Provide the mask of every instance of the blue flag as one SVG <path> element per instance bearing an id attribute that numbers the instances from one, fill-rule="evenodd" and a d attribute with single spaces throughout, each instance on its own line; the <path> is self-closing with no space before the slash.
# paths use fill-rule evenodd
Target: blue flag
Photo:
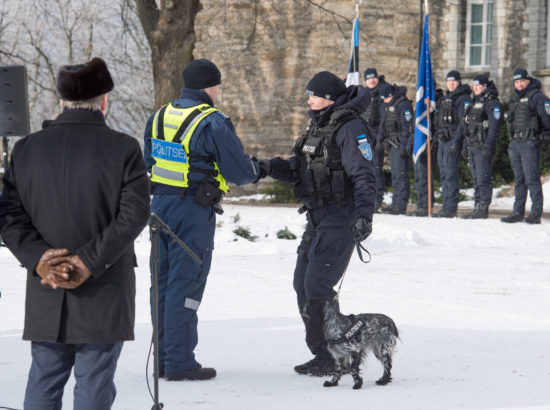
<path id="1" fill-rule="evenodd" d="M 421 154 L 426 148 L 427 140 L 430 136 L 430 132 L 427 115 L 427 99 L 429 99 L 431 107 L 435 107 L 435 91 L 429 48 L 428 13 L 425 17 L 422 44 L 418 70 L 415 113 L 416 111 L 414 135 L 413 158 L 415 162 Z"/>
<path id="2" fill-rule="evenodd" d="M 347 77 L 346 82 L 346 86 L 355 85 L 360 85 L 359 60 L 359 18 L 354 18 L 353 30 L 351 48 L 351 52 L 349 64 L 349 68 Z"/>

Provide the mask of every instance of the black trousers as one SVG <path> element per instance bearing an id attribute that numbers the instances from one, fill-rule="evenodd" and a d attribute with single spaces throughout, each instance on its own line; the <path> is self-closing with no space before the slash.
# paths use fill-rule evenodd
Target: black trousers
<path id="1" fill-rule="evenodd" d="M 351 230 L 353 206 L 339 206 L 335 204 L 318 209 L 308 211 L 308 222 L 300 244 L 297 251 L 298 255 L 294 275 L 294 288 L 296 292 L 298 305 L 306 326 L 306 332 L 313 331 L 319 331 L 319 329 L 310 329 L 306 309 L 307 304 L 313 299 L 330 300 L 336 295 L 334 288 L 344 273 L 352 255 L 354 247 L 353 235 Z M 308 346 L 314 355 L 327 354 L 326 343 L 313 343 L 309 342 Z M 311 340 L 306 333 L 306 340 Z"/>

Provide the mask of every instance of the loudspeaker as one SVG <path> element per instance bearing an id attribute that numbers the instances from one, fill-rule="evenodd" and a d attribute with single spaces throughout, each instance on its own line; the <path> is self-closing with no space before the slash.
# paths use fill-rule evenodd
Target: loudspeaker
<path id="1" fill-rule="evenodd" d="M 24 136 L 30 133 L 30 127 L 28 103 L 27 81 L 26 70 L 24 66 L 17 65 L 5 66 L 0 67 L 0 136 Z"/>

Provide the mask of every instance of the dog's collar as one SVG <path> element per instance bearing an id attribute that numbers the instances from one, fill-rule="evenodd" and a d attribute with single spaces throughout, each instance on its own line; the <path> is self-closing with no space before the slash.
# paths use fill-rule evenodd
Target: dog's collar
<path id="1" fill-rule="evenodd" d="M 357 319 L 344 333 L 342 337 L 338 339 L 334 339 L 326 340 L 330 345 L 339 344 L 350 341 L 366 324 L 361 319 Z M 352 320 L 355 320 L 355 316 L 351 315 Z"/>

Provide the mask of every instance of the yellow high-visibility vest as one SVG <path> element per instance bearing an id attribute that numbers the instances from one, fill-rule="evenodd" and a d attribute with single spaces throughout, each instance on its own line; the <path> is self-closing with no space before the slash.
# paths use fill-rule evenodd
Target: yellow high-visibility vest
<path id="1" fill-rule="evenodd" d="M 201 104 L 185 108 L 177 108 L 170 103 L 165 105 L 155 114 L 152 127 L 152 156 L 155 161 L 152 171 L 151 181 L 167 185 L 185 188 L 189 186 L 188 176 L 191 168 L 189 162 L 190 157 L 199 157 L 190 153 L 189 146 L 191 138 L 200 122 L 210 115 L 219 110 L 207 104 Z M 214 170 L 200 170 L 194 167 L 192 171 L 198 171 L 206 173 L 212 172 L 212 176 L 219 184 L 219 189 L 226 193 L 228 189 L 228 185 L 219 170 L 217 163 L 210 158 L 204 158 L 214 163 Z"/>

